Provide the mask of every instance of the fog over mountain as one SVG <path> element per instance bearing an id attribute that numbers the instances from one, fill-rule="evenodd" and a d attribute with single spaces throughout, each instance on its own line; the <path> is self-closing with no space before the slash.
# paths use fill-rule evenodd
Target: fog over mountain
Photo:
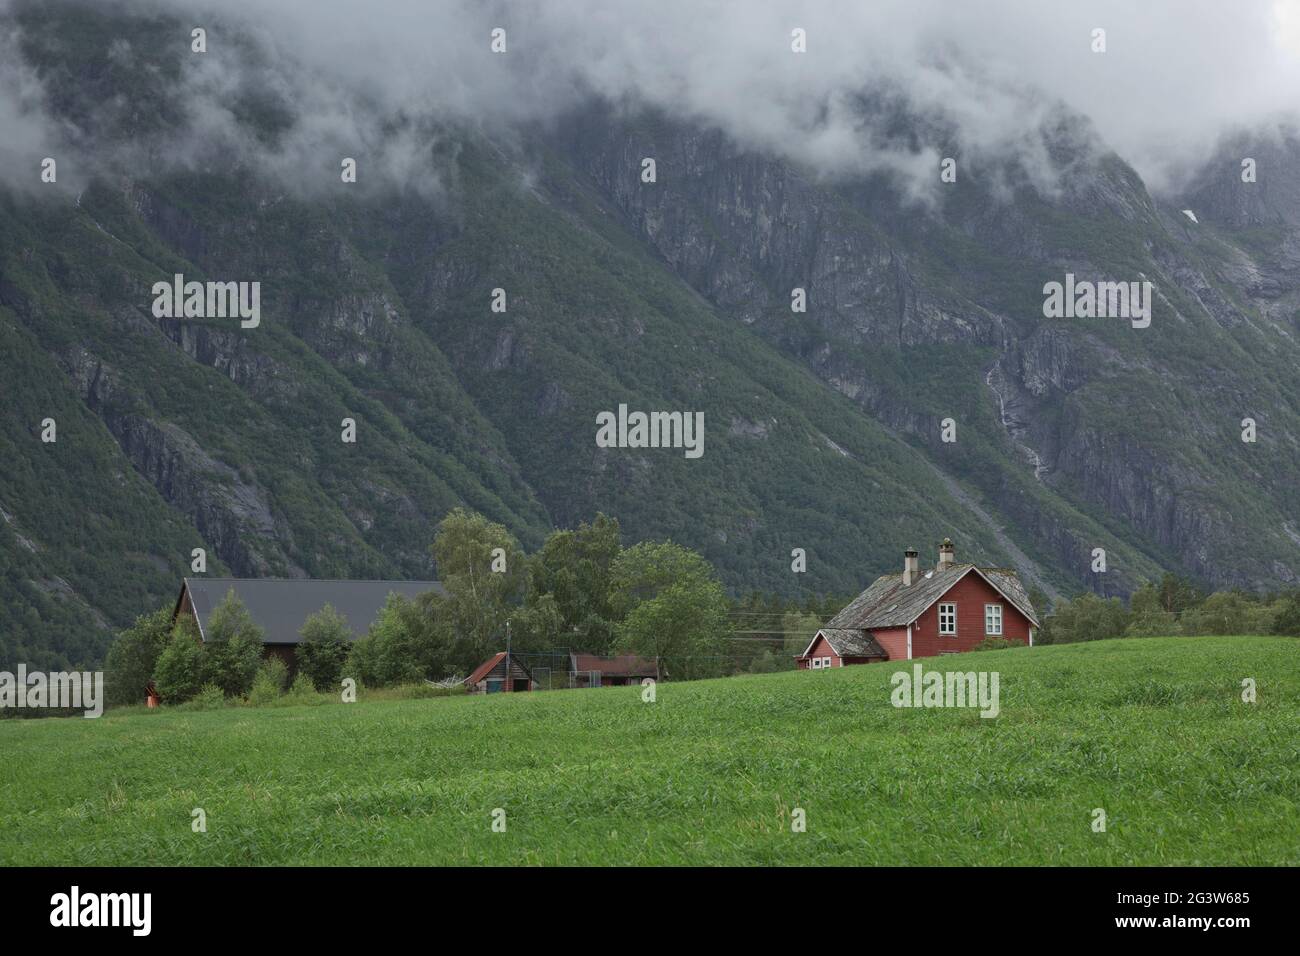
<path id="1" fill-rule="evenodd" d="M 186 140 L 153 152 L 153 162 L 199 162 L 214 149 L 249 151 L 302 187 L 298 171 L 320 153 L 374 147 L 376 173 L 429 190 L 438 186 L 439 164 L 429 162 L 427 122 L 465 122 L 495 129 L 550 119 L 595 95 L 662 108 L 673 116 L 717 127 L 739 141 L 832 175 L 891 170 L 905 193 L 924 201 L 935 198 L 935 162 L 944 154 L 977 164 L 1015 157 L 1046 190 L 1058 174 L 1040 131 L 1065 116 L 1087 116 L 1100 140 L 1134 166 L 1155 192 L 1176 185 L 1206 159 L 1222 133 L 1278 123 L 1300 101 L 1300 1 L 1287 0 L 1043 3 L 1030 0 L 966 3 L 919 0 L 780 2 L 541 0 L 376 0 L 360 6 L 351 0 L 105 0 L 98 10 L 179 16 L 209 31 L 209 54 L 187 59 L 175 98 L 189 125 Z M 128 156 L 136 168 L 147 159 L 127 149 L 106 156 L 85 127 L 75 131 L 49 116 L 37 80 L 7 55 L 0 76 L 0 113 L 7 155 L 47 154 L 55 143 L 77 142 L 95 166 Z M 292 126 L 273 144 L 250 142 L 231 106 L 250 89 L 293 114 Z M 875 97 L 934 124 L 901 137 L 887 126 L 892 113 L 864 108 L 862 96 Z M 114 52 L 124 68 L 142 68 L 157 52 L 127 43 Z M 506 29 L 507 54 L 489 51 L 490 30 Z M 791 31 L 805 29 L 807 53 L 791 54 Z M 1105 29 L 1106 52 L 1093 52 L 1092 30 Z M 4 42 L 11 53 L 18 37 L 10 30 Z M 3 0 L 0 9 L 22 7 L 22 0 Z"/>

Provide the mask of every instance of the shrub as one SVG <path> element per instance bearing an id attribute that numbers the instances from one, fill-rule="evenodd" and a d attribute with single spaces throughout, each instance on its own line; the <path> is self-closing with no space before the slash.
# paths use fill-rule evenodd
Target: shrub
<path id="1" fill-rule="evenodd" d="M 261 663 L 265 633 L 256 623 L 232 589 L 213 610 L 207 623 L 205 648 L 206 658 L 203 665 L 204 680 L 216 683 L 229 696 L 242 696 L 248 693 Z"/>
<path id="2" fill-rule="evenodd" d="M 379 664 L 379 636 L 373 631 L 354 642 L 350 649 L 348 658 L 343 669 L 343 675 L 351 677 L 357 681 L 358 685 L 379 686 L 380 682 L 378 678 Z"/>
<path id="3" fill-rule="evenodd" d="M 184 619 L 175 630 L 169 643 L 159 656 L 154 673 L 154 678 L 158 692 L 167 703 L 180 703 L 193 697 L 198 693 L 203 682 L 202 677 L 204 650 L 195 627 L 190 619 Z"/>
<path id="4" fill-rule="evenodd" d="M 298 673 L 285 699 L 295 702 L 302 702 L 308 699 L 316 700 L 319 696 L 313 682 L 306 674 Z"/>
<path id="5" fill-rule="evenodd" d="M 1005 637 L 999 636 L 987 636 L 972 649 L 976 651 L 983 651 L 1004 649 L 1017 646 L 1022 646 L 1021 642 L 1015 641 Z"/>
<path id="6" fill-rule="evenodd" d="M 1136 637 L 1167 636 L 1177 634 L 1180 628 L 1175 613 L 1160 610 L 1149 610 L 1135 613 L 1125 631 L 1125 637 Z"/>
<path id="7" fill-rule="evenodd" d="M 352 638 L 352 633 L 344 617 L 327 604 L 320 610 L 307 618 L 299 632 L 303 640 L 297 651 L 299 672 L 308 676 L 317 690 L 324 691 L 338 684 L 345 664 L 348 660 Z"/>
<path id="8" fill-rule="evenodd" d="M 422 595 L 420 601 L 413 601 L 394 593 L 388 599 L 366 636 L 353 643 L 345 665 L 341 668 L 350 676 L 372 687 L 416 682 L 427 676 L 446 671 L 446 647 L 450 644 L 445 617 L 441 612 L 442 605 L 435 594 Z"/>
<path id="9" fill-rule="evenodd" d="M 281 696 L 287 677 L 287 666 L 277 658 L 270 658 L 264 662 L 257 672 L 248 695 L 248 703 L 254 706 L 263 706 L 273 702 Z"/>
<path id="10" fill-rule="evenodd" d="M 202 686 L 196 695 L 186 706 L 198 710 L 210 710 L 224 707 L 227 699 L 219 686 L 209 683 Z"/>
<path id="11" fill-rule="evenodd" d="M 282 693 L 289 686 L 289 669 L 284 660 L 277 656 L 269 656 L 263 660 L 254 679 L 254 684 L 260 676 L 274 683 L 277 693 Z"/>
<path id="12" fill-rule="evenodd" d="M 1262 605 L 1254 598 L 1238 592 L 1218 592 L 1209 596 L 1199 605 L 1185 610 L 1181 616 L 1182 633 L 1189 635 L 1223 635 L 1268 633 L 1274 625 L 1274 614 L 1271 608 Z"/>
<path id="13" fill-rule="evenodd" d="M 172 628 L 170 607 L 163 607 L 148 615 L 142 615 L 128 628 L 120 633 L 108 651 L 105 667 L 107 704 L 118 705 L 138 703 L 144 700 L 148 683 L 153 679 L 158 659 L 169 642 Z"/>

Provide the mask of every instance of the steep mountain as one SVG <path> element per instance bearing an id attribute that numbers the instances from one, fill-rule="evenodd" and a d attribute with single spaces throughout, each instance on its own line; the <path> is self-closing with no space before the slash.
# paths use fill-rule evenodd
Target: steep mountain
<path id="1" fill-rule="evenodd" d="M 528 546 L 601 510 L 620 518 L 627 540 L 669 536 L 702 551 L 732 589 L 846 594 L 899 562 L 901 549 L 953 537 L 961 558 L 1014 567 L 1049 595 L 1086 588 L 1120 594 L 1169 569 L 1221 586 L 1273 587 L 1298 581 L 1300 389 L 1296 381 L 1300 251 L 1294 195 L 1276 181 L 1297 155 L 1290 140 L 1260 158 L 1260 182 L 1240 183 L 1235 163 L 1208 171 L 1185 201 L 1153 200 L 1136 173 L 1073 121 L 1046 133 L 1062 187 L 1047 191 L 1016 167 L 962 170 L 937 205 L 917 206 L 881 176 L 827 178 L 686 121 L 596 101 L 560 122 L 505 134 L 451 123 L 426 132 L 443 188 L 341 182 L 334 157 L 294 176 L 219 154 L 182 162 L 188 108 L 172 94 L 184 69 L 174 20 L 81 6 L 20 4 L 4 26 L 78 150 L 63 156 L 58 183 L 39 182 L 40 149 L 0 198 L 0 370 L 6 409 L 0 429 L 0 665 L 94 661 L 112 628 L 171 597 L 198 547 L 214 573 L 325 577 L 429 577 L 433 526 L 461 503 L 507 525 Z M 1043 284 L 1081 278 L 1151 281 L 1157 291 L 1149 328 L 1116 319 L 1044 319 Z M 704 413 L 704 455 L 691 459 L 679 448 L 597 448 L 597 414 L 628 409 Z M 261 320 L 154 317 L 152 285 L 178 274 L 191 281 L 260 281 Z M 306 118 L 262 88 L 236 103 L 243 135 L 272 143 Z M 383 145 L 356 146 L 362 176 Z M 807 549 L 808 572 L 791 572 L 793 548 Z M 657 182 L 641 182 L 642 158 L 656 158 Z M 1243 417 L 1257 421 L 1258 442 L 1241 441 Z M 807 291 L 807 312 L 790 311 L 793 288 Z M 1094 549 L 1106 550 L 1107 573 L 1093 573 Z M 57 441 L 41 441 L 45 418 L 57 422 Z M 341 440 L 345 418 L 356 421 L 356 443 Z M 954 420 L 956 442 L 942 441 L 944 419 Z"/>
<path id="2" fill-rule="evenodd" d="M 804 362 L 819 378 L 921 448 L 943 469 L 969 484 L 1053 562 L 1087 579 L 1093 548 L 1123 543 L 1167 567 L 1180 568 L 1216 585 L 1248 588 L 1296 582 L 1300 391 L 1296 382 L 1295 233 L 1284 218 L 1295 207 L 1294 140 L 1273 147 L 1262 161 L 1272 186 L 1241 182 L 1235 161 L 1206 171 L 1207 218 L 1195 225 L 1178 206 L 1155 202 L 1135 172 L 1076 127 L 1050 131 L 1049 148 L 1065 157 L 1059 194 L 1044 196 L 1013 169 L 985 169 L 956 178 L 938 211 L 909 209 L 881 182 L 823 183 L 776 159 L 745 152 L 714 134 L 664 120 L 587 110 L 555 136 L 633 231 L 722 312 Z M 1044 318 L 1042 289 L 1070 273 L 1080 280 L 1152 281 L 1155 296 L 1150 327 L 1138 328 L 1119 318 Z M 637 156 L 657 156 L 677 176 L 661 190 L 629 188 L 625 171 Z M 957 443 L 944 446 L 938 422 L 948 415 L 971 427 Z M 794 287 L 806 287 L 810 305 L 805 322 L 791 319 L 788 302 Z M 1266 208 L 1269 239 L 1232 224 Z M 1122 592 L 1139 569 L 1126 554 L 1117 575 Z M 1243 418 L 1256 421 L 1258 441 L 1242 442 Z"/>

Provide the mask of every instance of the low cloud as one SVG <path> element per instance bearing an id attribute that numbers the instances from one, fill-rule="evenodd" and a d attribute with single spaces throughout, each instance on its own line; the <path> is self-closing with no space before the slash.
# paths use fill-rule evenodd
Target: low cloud
<path id="1" fill-rule="evenodd" d="M 975 165 L 1014 160 L 1045 190 L 1059 170 L 1043 132 L 1071 117 L 1087 117 L 1079 140 L 1116 149 L 1157 191 L 1174 185 L 1230 131 L 1278 122 L 1300 99 L 1300 0 L 1155 0 L 1049 4 L 1028 0 L 959 4 L 937 0 L 820 0 L 808 3 L 664 0 L 646 4 L 603 0 L 372 0 L 360 5 L 351 0 L 112 0 L 133 14 L 177 16 L 182 69 L 174 96 L 187 121 L 182 135 L 151 159 L 201 166 L 215 149 L 260 163 L 291 185 L 310 180 L 303 169 L 338 170 L 339 156 L 365 154 L 370 177 L 439 191 L 439 130 L 462 123 L 497 132 L 555 117 L 596 97 L 650 107 L 720 128 L 745 146 L 777 153 L 829 176 L 891 171 L 914 198 L 925 198 L 944 154 Z M 45 111 L 34 73 L 6 57 L 0 73 L 0 124 L 9 154 L 68 140 L 67 129 Z M 245 109 L 250 96 L 283 109 L 290 119 L 269 137 L 251 128 Z M 165 52 L 130 44 L 114 53 L 144 66 Z M 207 28 L 209 53 L 189 55 L 189 28 Z M 489 51 L 490 30 L 506 29 L 507 53 Z M 806 30 L 807 53 L 791 53 L 791 30 Z M 1106 30 L 1106 53 L 1092 52 L 1093 30 Z M 901 112 L 913 119 L 902 132 L 890 122 Z"/>

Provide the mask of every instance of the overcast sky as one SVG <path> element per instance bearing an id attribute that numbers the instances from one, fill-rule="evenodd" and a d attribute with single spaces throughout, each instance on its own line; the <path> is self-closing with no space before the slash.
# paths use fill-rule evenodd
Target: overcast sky
<path id="1" fill-rule="evenodd" d="M 209 54 L 193 59 L 179 96 L 187 97 L 203 131 L 234 130 L 226 108 L 243 69 L 222 46 L 222 30 L 235 19 L 271 52 L 270 69 L 258 79 L 298 105 L 304 120 L 279 159 L 291 166 L 305 149 L 344 146 L 351 139 L 372 137 L 385 114 L 453 116 L 494 124 L 549 117 L 592 91 L 643 101 L 718 125 L 749 145 L 777 151 L 831 173 L 889 167 L 933 177 L 935 153 L 883 148 L 852 107 L 852 93 L 885 88 L 920 112 L 956 125 L 961 154 L 973 159 L 1036 150 L 1035 126 L 1068 107 L 1089 117 L 1103 140 L 1133 164 L 1154 189 L 1164 188 L 1179 169 L 1203 159 L 1222 131 L 1271 123 L 1300 103 L 1300 0 L 819 0 L 803 3 L 774 0 L 514 0 L 220 0 L 125 0 L 132 7 L 170 10 L 209 30 Z M 11 65 L 0 68 L 0 126 L 14 137 L 55 135 L 32 109 L 33 81 Z M 393 143 L 389 172 L 405 176 L 422 154 Z M 508 53 L 489 53 L 489 30 L 506 28 Z M 791 53 L 791 29 L 807 30 L 807 54 Z M 1106 53 L 1091 52 L 1094 27 L 1106 29 Z M 147 62 L 150 50 L 124 52 Z"/>

